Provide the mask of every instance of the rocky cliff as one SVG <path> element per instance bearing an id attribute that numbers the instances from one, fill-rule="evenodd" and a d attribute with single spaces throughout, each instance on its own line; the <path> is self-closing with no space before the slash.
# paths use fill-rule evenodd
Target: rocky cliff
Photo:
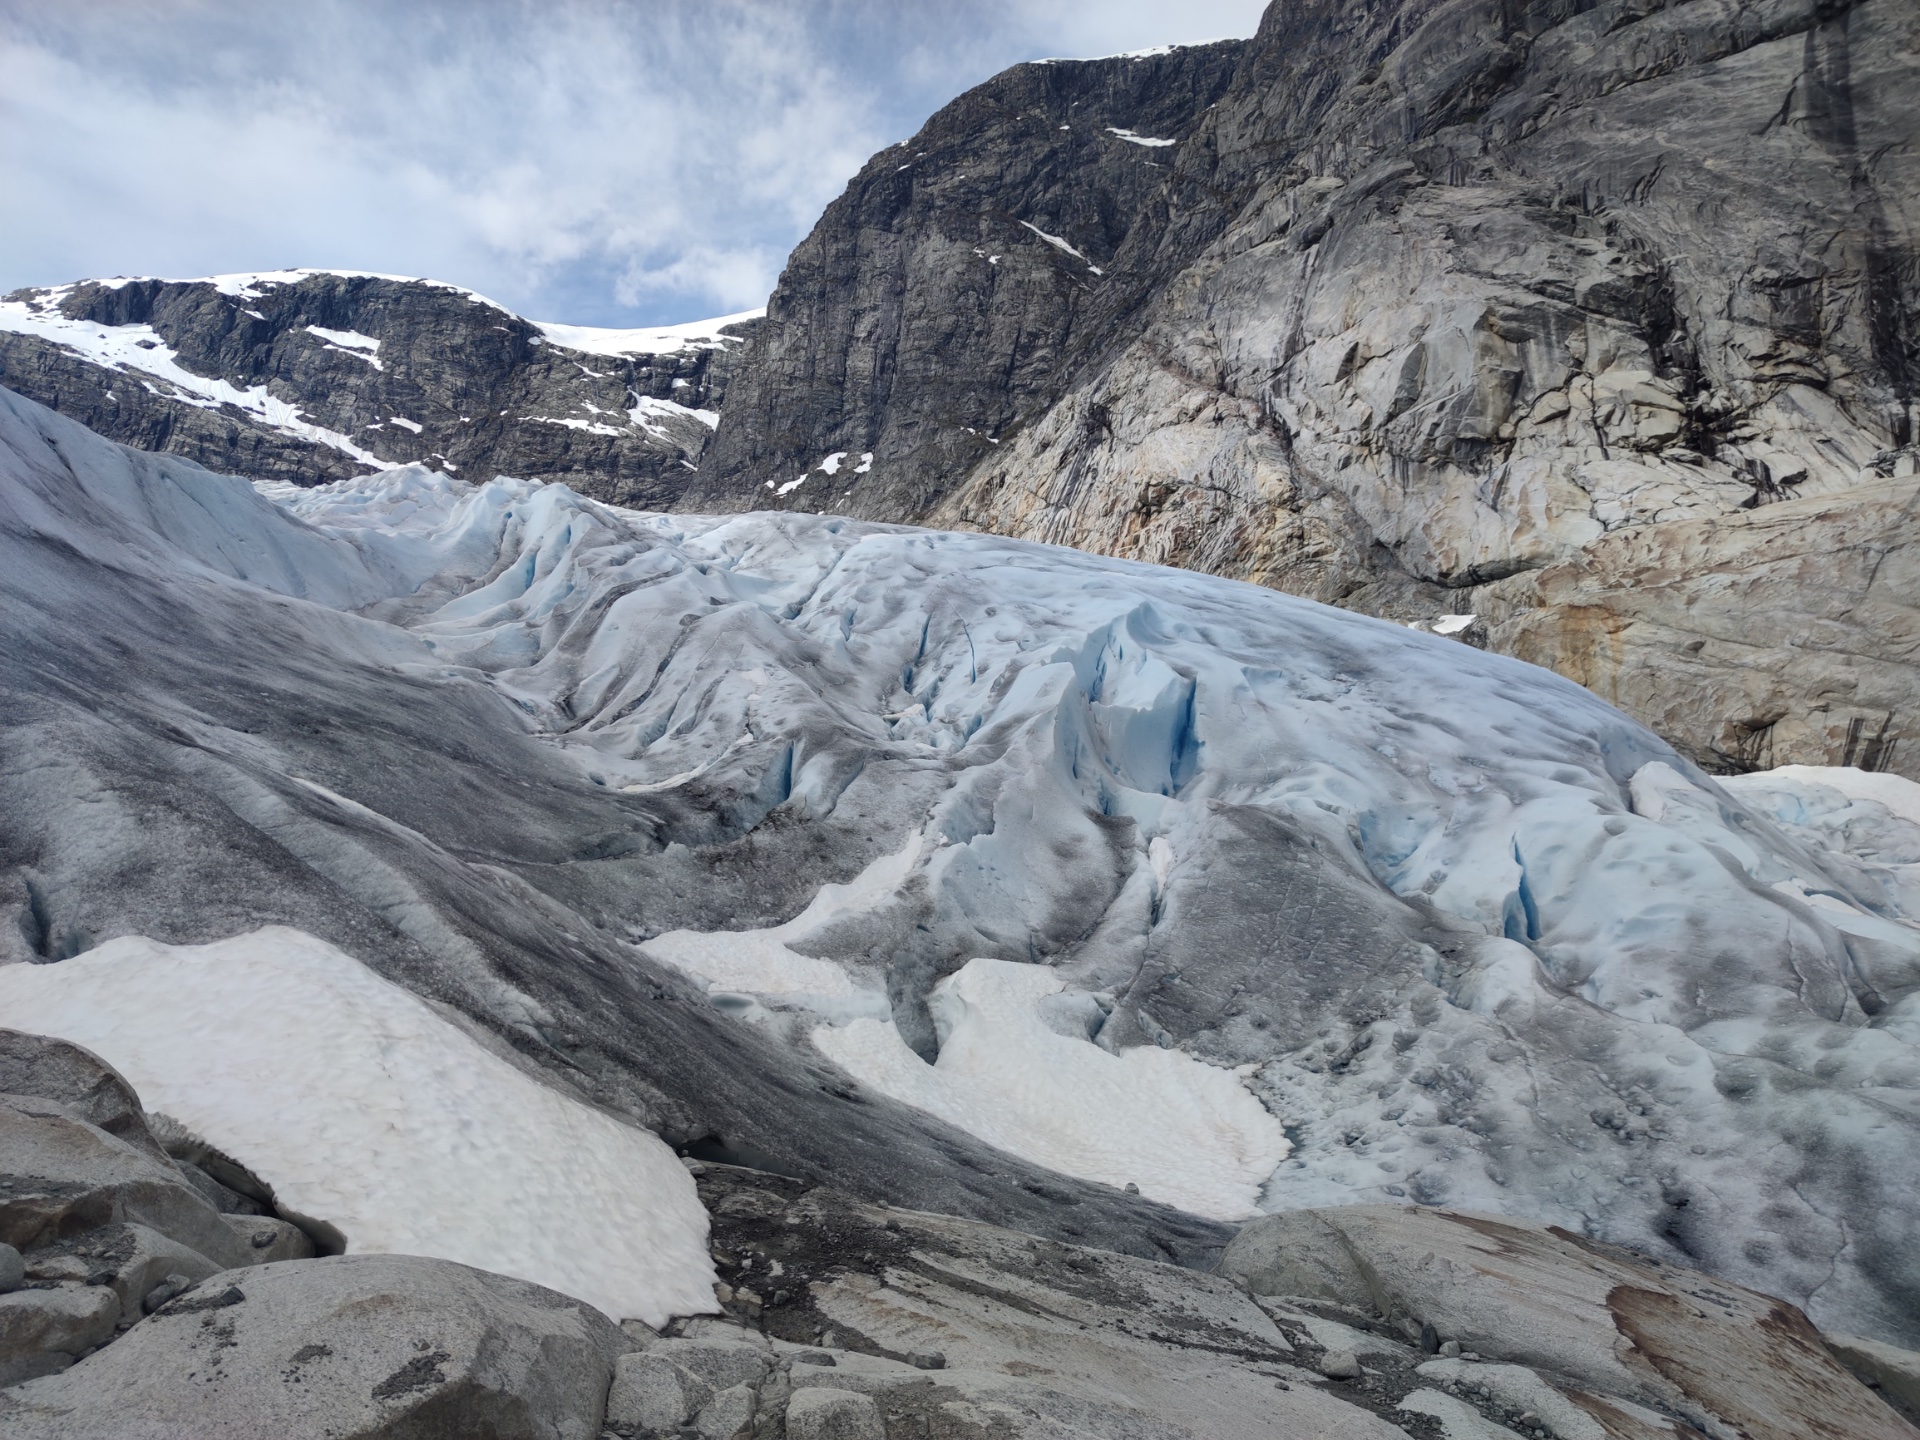
<path id="1" fill-rule="evenodd" d="M 931 302 L 941 265 L 993 265 L 992 215 L 1051 197 L 1020 182 L 975 202 L 979 257 L 950 239 L 970 177 L 1007 170 L 996 131 L 942 150 L 939 116 L 889 178 L 878 158 L 799 250 L 693 496 L 700 504 L 770 503 L 985 529 L 1231 575 L 1398 619 L 1447 625 L 1583 680 L 1718 769 L 1795 760 L 1920 770 L 1898 737 L 1920 689 L 1910 582 L 1920 301 L 1913 202 L 1920 196 L 1920 11 L 1900 0 L 1571 4 L 1412 0 L 1364 6 L 1311 0 L 1273 8 L 1246 47 L 1206 51 L 1150 82 L 1163 107 L 1148 122 L 1108 99 L 1102 127 L 1177 141 L 1151 151 L 1154 185 L 1130 192 L 1126 224 L 1059 231 L 1085 261 L 1031 233 L 1034 254 L 1072 278 L 1074 301 L 1039 309 L 1047 363 L 1020 368 L 1008 336 L 1035 313 L 1030 287 L 979 286 L 964 305 Z M 1113 73 L 1022 66 L 949 109 L 957 117 Z M 858 484 L 790 486 L 803 453 L 874 451 Z M 956 200 L 897 203 L 875 227 L 873 194 L 912 175 Z M 902 381 L 920 355 L 938 355 L 938 400 Z M 819 373 L 831 371 L 832 413 L 816 398 Z"/>
<path id="2" fill-rule="evenodd" d="M 910 140 L 875 155 L 789 258 L 723 426 L 681 508 L 743 508 L 776 502 L 882 518 L 922 515 L 993 451 L 1004 431 L 1040 413 L 1080 362 L 1113 332 L 1112 318 L 1096 303 L 1130 237 L 1162 191 L 1179 147 L 1230 85 L 1246 45 L 1232 41 L 1091 61 L 1050 61 L 1017 66 L 950 103 Z"/>
<path id="3" fill-rule="evenodd" d="M 296 271 L 191 281 L 111 280 L 16 292 L 0 304 L 0 382 L 124 443 L 185 456 L 217 470 L 311 485 L 416 461 L 480 482 L 500 473 L 567 483 L 581 492 L 626 504 L 660 507 L 672 501 L 708 440 L 729 379 L 756 321 L 752 316 L 654 331 L 609 331 L 535 324 L 458 287 L 426 281 L 344 272 Z"/>

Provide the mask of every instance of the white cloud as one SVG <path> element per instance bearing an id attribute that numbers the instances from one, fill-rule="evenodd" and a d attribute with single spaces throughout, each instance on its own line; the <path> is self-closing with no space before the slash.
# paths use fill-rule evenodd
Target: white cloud
<path id="1" fill-rule="evenodd" d="M 233 0 L 99 0 L 75 7 L 0 1 L 0 289 L 112 273 L 197 274 L 315 264 L 425 274 L 466 284 L 528 314 L 587 323 L 650 323 L 742 308 L 764 299 L 790 248 L 872 151 L 906 135 L 952 95 L 1010 63 L 1042 55 L 1099 53 L 1251 31 L 1260 8 L 1249 0 L 1188 4 L 1174 17 L 1161 4 L 985 0 L 926 7 L 837 0 L 806 4 L 721 0 L 700 4 L 483 2 L 441 7 L 338 0 L 269 7 Z"/>

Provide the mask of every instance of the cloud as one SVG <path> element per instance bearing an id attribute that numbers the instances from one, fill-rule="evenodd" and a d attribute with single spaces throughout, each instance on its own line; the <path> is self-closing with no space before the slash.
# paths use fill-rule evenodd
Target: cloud
<path id="1" fill-rule="evenodd" d="M 585 323 L 640 324 L 739 309 L 762 301 L 791 247 L 872 152 L 907 135 L 951 96 L 1011 63 L 1044 55 L 1094 54 L 1252 31 L 1260 6 L 1247 0 L 1169 6 L 1120 0 L 958 0 L 924 7 L 869 0 L 709 0 L 697 5 L 658 0 L 474 0 L 456 5 L 310 0 L 290 7 L 231 0 L 98 0 L 71 6 L 0 0 L 0 291 L 104 273 L 196 274 L 315 265 L 430 275 L 466 284 L 524 313 Z"/>

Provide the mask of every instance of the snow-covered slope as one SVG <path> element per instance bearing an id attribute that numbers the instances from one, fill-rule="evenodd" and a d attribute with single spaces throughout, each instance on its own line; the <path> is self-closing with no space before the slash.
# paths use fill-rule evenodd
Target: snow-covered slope
<path id="1" fill-rule="evenodd" d="M 257 503 L 237 484 L 143 459 L 143 489 L 208 487 L 207 532 L 170 540 L 95 478 L 131 461 L 42 411 L 7 401 L 0 585 L 8 587 L 6 862 L 24 876 L 23 957 L 51 958 L 127 932 L 182 944 L 288 923 L 475 1017 L 571 1084 L 669 1135 L 904 1203 L 1191 1256 L 1213 1232 L 1150 1203 L 1155 1194 L 1202 1213 L 1392 1199 L 1513 1212 L 1677 1256 L 1805 1303 L 1825 1324 L 1910 1340 L 1920 1335 L 1915 1216 L 1920 938 L 1875 866 L 1805 830 L 1791 835 L 1592 695 L 1545 672 L 1437 637 L 1235 583 L 1011 541 L 778 514 L 704 520 L 611 510 L 561 489 L 501 479 L 479 488 L 409 468 Z M 221 558 L 262 552 L 329 578 L 297 600 L 294 579 Z"/>
<path id="2" fill-rule="evenodd" d="M 269 927 L 213 945 L 183 949 L 125 936 L 56 966 L 0 966 L 0 1011 L 9 1026 L 69 1038 L 109 1058 L 152 1106 L 240 1154 L 293 1212 L 324 1219 L 344 1235 L 349 1253 L 405 1253 L 448 1259 L 543 1284 L 594 1304 L 611 1318 L 638 1317 L 652 1324 L 711 1308 L 714 1274 L 706 1247 L 707 1220 L 684 1166 L 661 1142 L 529 1077 L 423 1003 L 325 943 L 283 928 Z"/>
<path id="3" fill-rule="evenodd" d="M 608 330 L 528 321 L 463 287 L 401 276 L 309 269 L 179 280 L 121 278 L 18 291 L 0 300 L 0 380 L 118 440 L 301 485 L 412 462 L 481 481 L 499 472 L 566 480 L 584 491 L 664 505 L 678 494 L 712 434 L 730 375 L 761 312 L 648 330 Z"/>

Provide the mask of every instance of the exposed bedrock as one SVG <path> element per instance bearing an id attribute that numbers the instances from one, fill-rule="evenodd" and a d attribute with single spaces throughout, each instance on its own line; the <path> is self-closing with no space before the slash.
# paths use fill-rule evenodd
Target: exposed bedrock
<path id="1" fill-rule="evenodd" d="M 1043 259 L 1084 289 L 1069 306 L 1039 303 L 1004 278 L 1019 255 L 974 254 L 1004 211 L 1037 224 L 1049 193 L 1018 184 L 978 194 L 982 175 L 1008 170 L 1003 132 L 958 144 L 937 119 L 899 162 L 879 156 L 800 248 L 690 503 L 771 504 L 972 527 L 1226 574 L 1406 621 L 1496 609 L 1490 642 L 1594 685 L 1715 770 L 1778 761 L 1873 763 L 1920 774 L 1920 757 L 1895 744 L 1920 684 L 1909 646 L 1912 589 L 1896 581 L 1914 526 L 1896 491 L 1914 473 L 1920 14 L 1902 0 L 1566 4 L 1417 0 L 1361 8 L 1327 1 L 1274 6 L 1220 90 L 1158 81 L 1167 104 L 1191 94 L 1194 111 L 1152 132 L 1179 143 L 1139 155 L 1167 168 L 1119 227 L 1058 230 L 1085 264 L 1023 229 L 1027 265 Z M 1793 499 L 1805 551 L 1860 559 L 1842 589 L 1897 623 L 1791 624 L 1814 581 L 1754 552 L 1769 508 Z M 1023 66 L 949 107 L 959 115 L 1066 76 Z M 1630 551 L 1686 550 L 1673 580 L 1628 598 Z M 875 452 L 871 465 L 768 494 L 832 451 Z M 909 383 L 915 356 L 939 355 L 937 383 Z M 1048 347 L 976 340 L 1011 334 L 1031 322 Z M 1717 642 L 1756 626 L 1766 633 L 1739 653 Z M 1758 661 L 1774 672 L 1761 694 L 1741 672 Z M 1021 174 L 1043 140 L 1022 133 Z M 1537 586 L 1485 585 L 1540 571 Z"/>
<path id="2" fill-rule="evenodd" d="M 1014 67 L 946 105 L 911 139 L 875 155 L 792 254 L 741 368 L 726 420 L 677 509 L 742 509 L 773 505 L 912 521 L 947 493 L 1007 428 L 1043 407 L 1110 326 L 1092 311 L 1107 274 L 1169 172 L 1178 146 L 1226 90 L 1246 44 L 1229 42 L 1091 61 L 1047 61 Z"/>

